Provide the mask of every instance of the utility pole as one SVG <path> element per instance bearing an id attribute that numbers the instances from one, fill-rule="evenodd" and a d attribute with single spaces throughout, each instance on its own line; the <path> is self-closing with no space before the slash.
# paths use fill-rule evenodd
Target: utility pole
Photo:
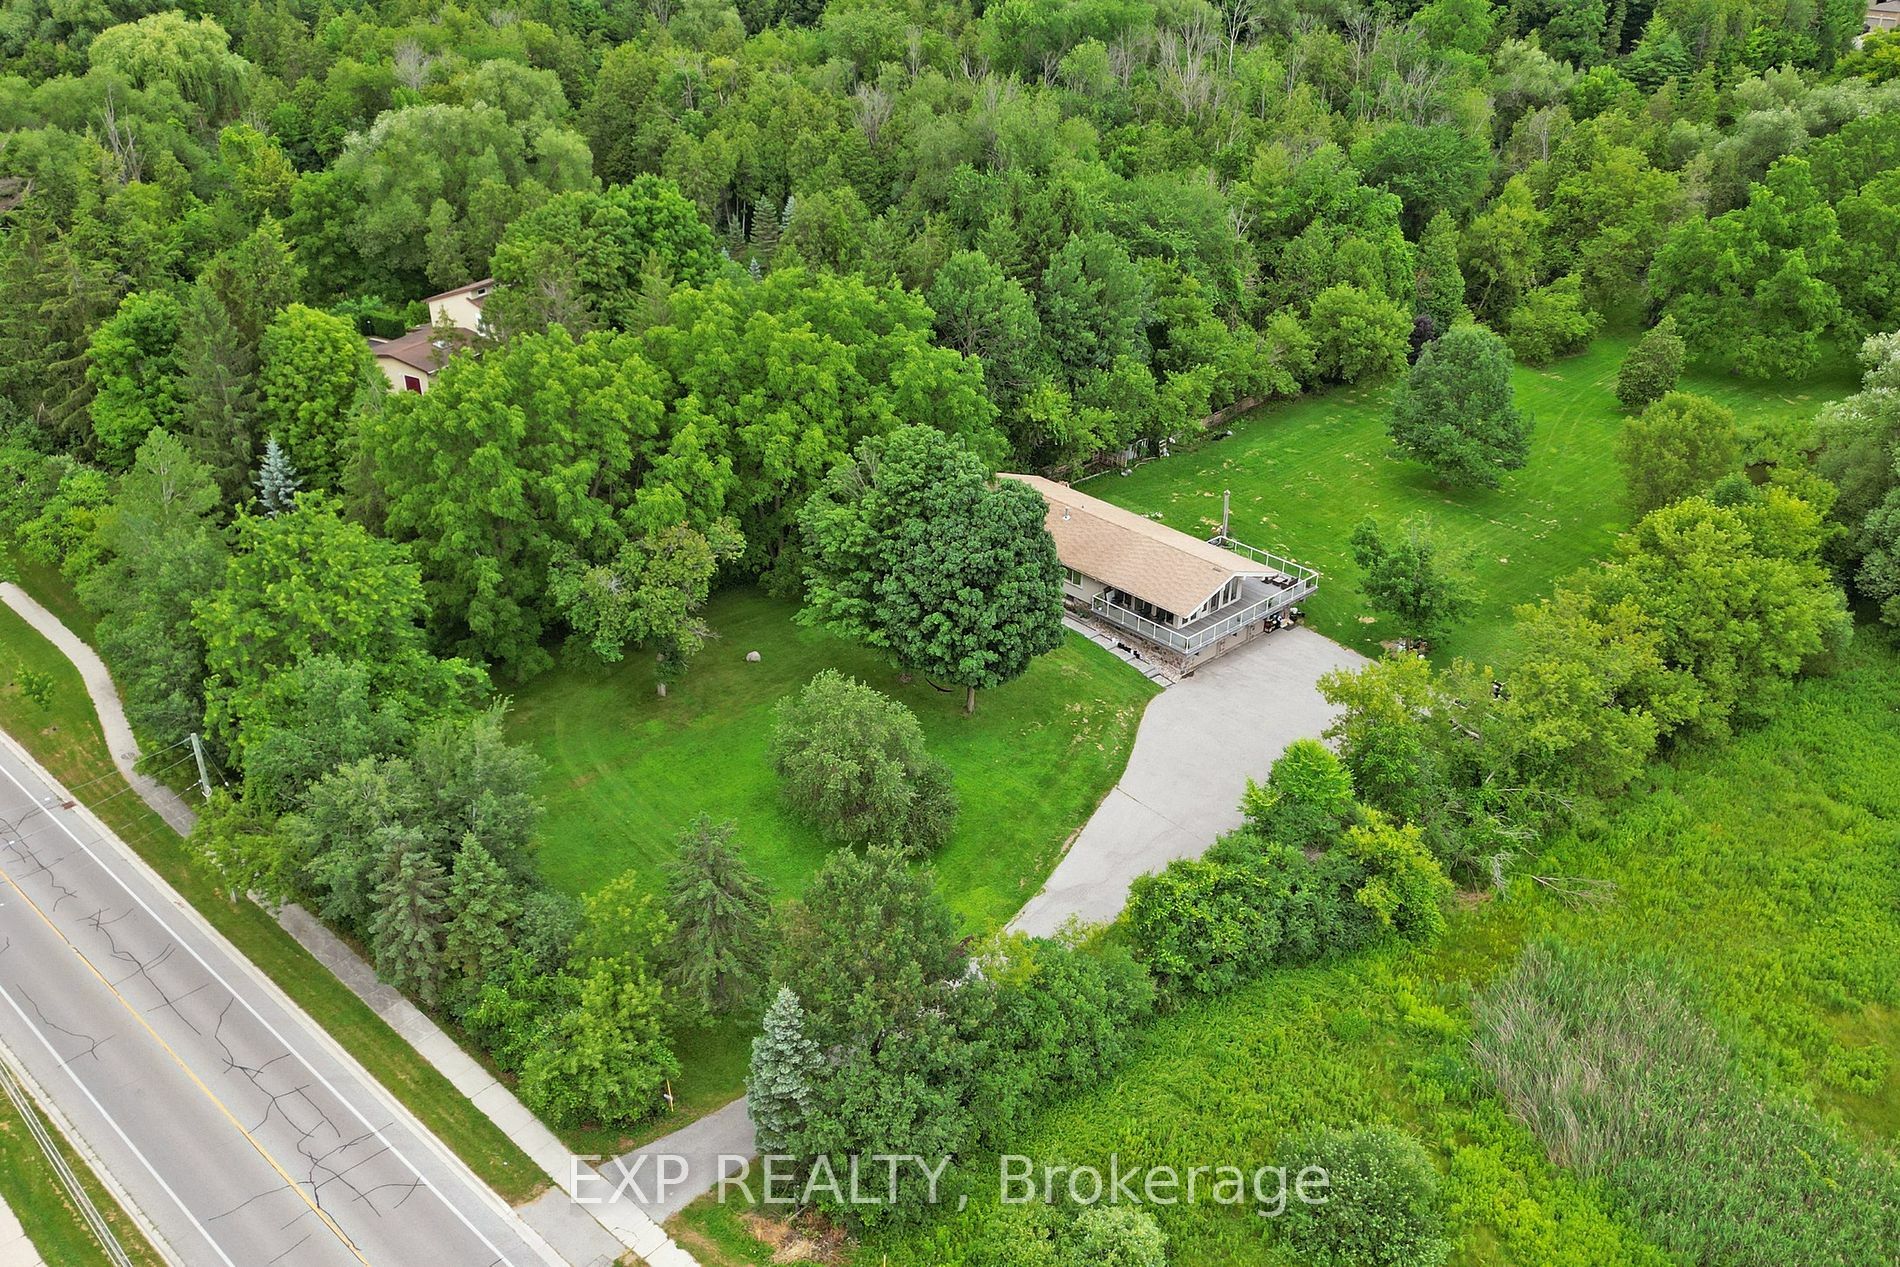
<path id="1" fill-rule="evenodd" d="M 204 751 L 200 737 L 196 732 L 192 732 L 189 737 L 199 776 L 199 782 L 203 797 L 208 801 L 211 795 L 206 762 Z"/>

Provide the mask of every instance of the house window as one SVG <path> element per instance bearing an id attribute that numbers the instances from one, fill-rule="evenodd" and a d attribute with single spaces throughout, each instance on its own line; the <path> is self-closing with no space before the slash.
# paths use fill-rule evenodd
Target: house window
<path id="1" fill-rule="evenodd" d="M 424 389 L 420 378 L 414 375 L 404 375 L 404 390 L 419 393 Z"/>
<path id="2" fill-rule="evenodd" d="M 1067 583 L 1078 587 L 1082 585 L 1083 579 L 1082 574 L 1074 568 L 1065 566 L 1063 570 Z"/>

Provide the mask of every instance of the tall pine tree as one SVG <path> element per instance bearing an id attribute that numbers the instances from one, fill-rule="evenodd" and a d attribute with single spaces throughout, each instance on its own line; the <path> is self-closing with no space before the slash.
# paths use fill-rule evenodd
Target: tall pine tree
<path id="1" fill-rule="evenodd" d="M 478 982 L 496 972 L 509 955 L 511 930 L 521 910 L 508 875 L 490 853 L 472 835 L 465 839 L 455 858 L 447 893 L 448 922 L 443 940 L 443 957 L 448 968 L 471 982 Z"/>
<path id="2" fill-rule="evenodd" d="M 678 1001 L 710 1016 L 729 1015 L 746 1005 L 755 995 L 765 971 L 767 922 L 771 900 L 763 883 L 733 844 L 734 822 L 716 823 L 702 814 L 681 836 L 679 852 L 671 868 L 666 903 L 674 928 L 669 950 L 668 976 Z"/>
<path id="3" fill-rule="evenodd" d="M 392 828 L 382 856 L 379 881 L 373 895 L 373 911 L 368 922 L 372 957 L 379 977 L 431 1006 L 438 1000 L 443 963 L 441 942 L 445 916 L 446 879 L 439 864 L 414 829 Z"/>

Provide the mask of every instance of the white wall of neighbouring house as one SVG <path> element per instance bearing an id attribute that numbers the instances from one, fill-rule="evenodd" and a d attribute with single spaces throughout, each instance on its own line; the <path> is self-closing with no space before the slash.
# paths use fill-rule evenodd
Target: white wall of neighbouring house
<path id="1" fill-rule="evenodd" d="M 482 311 L 479 300 L 488 293 L 484 290 L 478 293 L 474 292 L 454 295 L 444 299 L 433 300 L 429 302 L 431 325 L 447 320 L 459 328 L 478 333 L 482 327 Z"/>
<path id="2" fill-rule="evenodd" d="M 405 363 L 389 357 L 375 357 L 376 364 L 388 381 L 392 391 L 426 391 L 431 377 L 427 373 Z"/>

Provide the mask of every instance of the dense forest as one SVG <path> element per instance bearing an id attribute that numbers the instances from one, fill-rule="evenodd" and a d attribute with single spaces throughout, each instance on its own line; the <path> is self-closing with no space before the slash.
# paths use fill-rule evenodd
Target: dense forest
<path id="1" fill-rule="evenodd" d="M 193 844 L 229 891 L 303 900 L 362 942 L 384 976 L 461 1023 L 551 1122 L 624 1124 L 651 1112 L 676 1065 L 664 1031 L 718 1009 L 723 986 L 685 960 L 694 925 L 615 880 L 581 905 L 546 889 L 533 867 L 536 761 L 506 741 L 496 698 L 568 658 L 611 664 L 639 651 L 665 692 L 711 634 L 699 612 L 722 584 L 811 595 L 826 620 L 866 625 L 873 542 L 916 526 L 876 519 L 911 495 L 960 531 L 1033 529 L 1041 509 L 990 486 L 998 468 L 1074 475 L 1185 446 L 1257 403 L 1408 375 L 1394 438 L 1451 483 L 1491 484 L 1525 463 L 1531 426 L 1510 404 L 1510 366 L 1551 364 L 1607 332 L 1649 332 L 1625 369 L 1638 529 L 1612 559 L 1521 614 L 1515 698 L 1467 664 L 1440 678 L 1406 660 L 1334 689 L 1352 721 L 1321 775 L 1345 785 L 1306 858 L 1265 813 L 1194 882 L 1235 887 L 1264 875 L 1255 844 L 1326 900 L 1331 940 L 1356 946 L 1438 922 L 1447 876 L 1469 883 L 1512 827 L 1494 775 L 1579 793 L 1626 787 L 1671 736 L 1721 738 L 1849 627 L 1829 577 L 1851 581 L 1869 614 L 1900 625 L 1900 33 L 1862 35 L 1862 0 L 1001 0 L 541 1 L 480 10 L 438 0 L 213 0 L 181 9 L 9 0 L 0 16 L 0 528 L 17 563 L 60 570 L 76 589 L 148 748 L 201 732 L 228 781 Z M 1742 425 L 1713 460 L 1697 452 L 1710 411 L 1671 391 L 1684 365 L 1772 386 L 1859 355 L 1866 388 L 1796 433 Z M 424 297 L 492 276 L 483 325 L 420 392 L 391 392 L 367 343 L 429 322 Z M 1097 1040 L 1152 1004 L 1147 976 L 1050 951 L 1046 969 L 1105 999 Z M 883 855 L 828 868 L 819 894 L 901 907 L 919 882 Z M 1431 433 L 1481 378 L 1510 419 L 1500 435 L 1452 454 Z M 1033 991 L 1007 980 L 970 1025 L 1056 1046 Z M 1086 1084 L 1091 1068 L 989 1086 L 997 1118 L 943 1127 L 988 1141 L 1038 1088 Z M 1186 944 L 1156 977 L 1176 992 L 1227 990 L 1242 969 Z M 1380 766 L 1381 719 L 1407 710 L 1461 721 L 1403 737 L 1422 756 L 1403 776 Z M 1019 660 L 1061 643 L 1052 551 L 1041 574 Z M 808 910 L 792 954 L 816 980 L 848 952 Z M 1478 764 L 1452 732 L 1487 724 L 1486 698 L 1523 723 Z M 699 822 L 681 851 L 712 874 L 733 865 L 725 827 Z M 1711 650 L 1683 614 L 1701 605 L 1755 635 Z M 1361 545 L 1367 570 L 1420 553 L 1372 528 Z M 1159 886 L 1146 891 L 1150 941 L 1186 925 Z M 862 702 L 813 700 L 839 735 L 863 734 Z M 949 916 L 932 914 L 931 954 L 959 961 Z M 811 1015 L 845 1029 L 849 979 Z M 1321 953 L 1287 934 L 1285 963 Z M 753 936 L 770 902 L 747 889 Z M 934 779 L 919 757 L 892 779 Z"/>

